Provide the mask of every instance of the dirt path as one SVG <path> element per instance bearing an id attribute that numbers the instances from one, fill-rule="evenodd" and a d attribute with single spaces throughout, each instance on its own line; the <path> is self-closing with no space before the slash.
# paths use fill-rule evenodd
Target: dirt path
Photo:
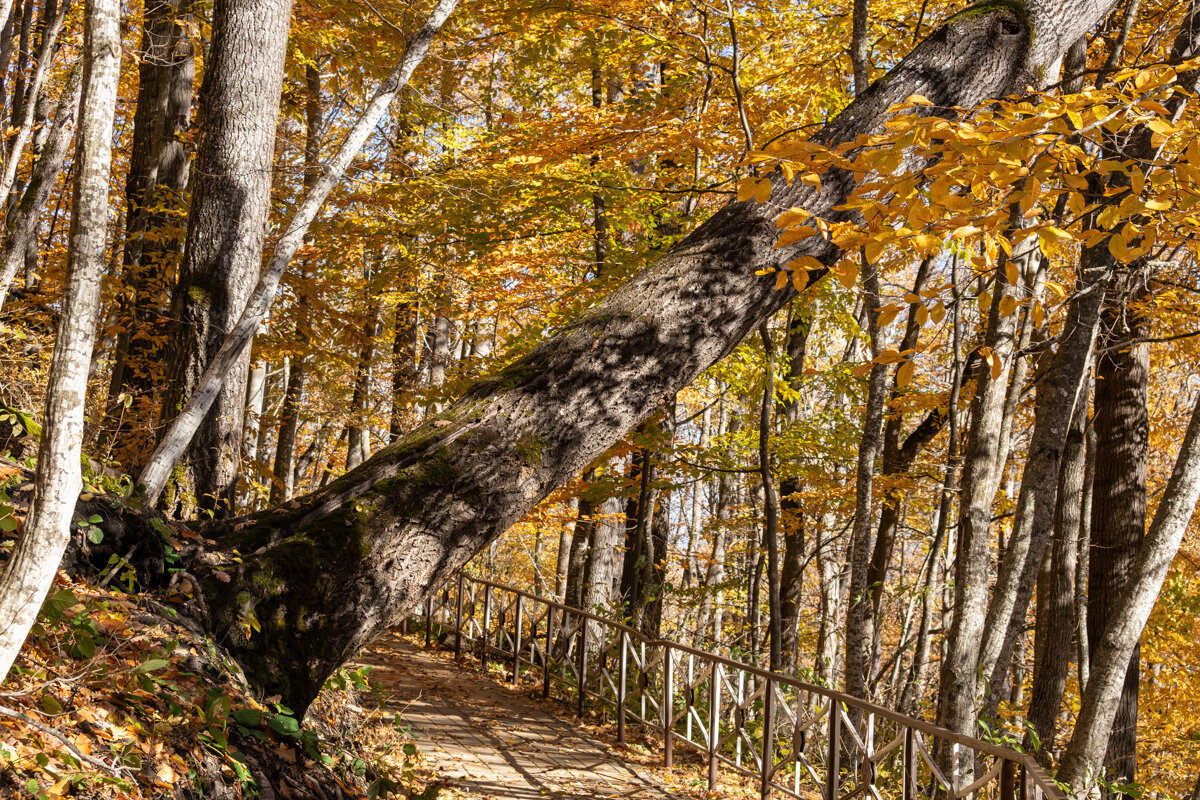
<path id="1" fill-rule="evenodd" d="M 609 798 L 673 798 L 644 770 L 613 757 L 605 746 L 541 709 L 532 699 L 428 653 L 395 634 L 377 641 L 359 660 L 372 666 L 372 679 L 380 680 L 389 696 L 389 708 L 402 712 L 402 719 L 411 725 L 433 774 L 469 797 L 529 800 L 560 797 Z"/>

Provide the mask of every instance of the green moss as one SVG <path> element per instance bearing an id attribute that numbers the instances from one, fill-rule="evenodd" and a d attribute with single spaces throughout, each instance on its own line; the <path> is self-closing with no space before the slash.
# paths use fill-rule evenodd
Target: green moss
<path id="1" fill-rule="evenodd" d="M 535 434 L 524 434 L 517 442 L 515 447 L 518 457 L 526 463 L 532 466 L 542 466 L 542 453 L 546 446 L 545 439 Z"/>
<path id="2" fill-rule="evenodd" d="M 967 19 L 992 13 L 996 11 L 1006 10 L 1012 13 L 1022 21 L 1032 40 L 1034 33 L 1033 24 L 1022 0 L 983 0 L 983 2 L 976 3 L 954 15 L 953 19 Z"/>
<path id="3" fill-rule="evenodd" d="M 211 293 L 201 286 L 197 285 L 191 285 L 187 291 L 187 295 L 192 301 L 198 305 L 207 307 L 212 301 Z"/>
<path id="4" fill-rule="evenodd" d="M 449 447 L 442 446 L 424 459 L 419 466 L 420 472 L 418 478 L 422 483 L 440 486 L 445 486 L 453 482 L 456 475 L 451 463 Z"/>

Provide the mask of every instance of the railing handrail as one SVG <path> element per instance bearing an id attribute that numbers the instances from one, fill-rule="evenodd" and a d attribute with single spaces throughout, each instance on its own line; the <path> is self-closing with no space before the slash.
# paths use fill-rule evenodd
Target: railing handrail
<path id="1" fill-rule="evenodd" d="M 828 699 L 889 720 L 903 726 L 940 739 L 968 747 L 982 753 L 1023 765 L 1027 775 L 1037 783 L 1049 800 L 1068 800 L 1066 796 L 1037 760 L 1030 755 L 958 733 L 925 721 L 841 692 L 742 662 L 668 639 L 654 639 L 623 623 L 540 595 L 460 571 L 461 577 L 476 584 L 523 597 L 570 614 L 597 622 L 623 632 L 648 646 L 661 646 L 755 675 L 772 682 L 822 696 Z"/>

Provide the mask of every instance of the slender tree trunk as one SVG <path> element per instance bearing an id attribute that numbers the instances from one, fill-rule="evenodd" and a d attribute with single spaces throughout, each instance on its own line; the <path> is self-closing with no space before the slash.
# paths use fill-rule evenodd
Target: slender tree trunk
<path id="1" fill-rule="evenodd" d="M 67 78 L 54 117 L 53 127 L 40 156 L 34 163 L 30 177 L 20 201 L 4 222 L 7 231 L 0 254 L 0 307 L 4 302 L 5 291 L 25 264 L 27 251 L 37 244 L 38 223 L 47 200 L 55 187 L 71 141 L 82 92 L 82 68 L 77 63 Z"/>
<path id="2" fill-rule="evenodd" d="M 781 669 L 788 674 L 795 674 L 799 666 L 799 615 L 803 594 L 803 571 L 806 559 L 805 525 L 799 493 L 802 489 L 799 474 L 790 474 L 781 481 L 780 492 L 781 525 L 783 533 L 783 549 L 780 580 Z M 811 329 L 811 319 L 793 308 L 793 317 L 789 327 L 787 344 L 788 368 L 786 379 L 791 390 L 798 393 L 803 375 L 808 336 Z M 783 404 L 782 413 L 787 425 L 793 425 L 800 419 L 801 405 L 799 398 Z"/>
<path id="3" fill-rule="evenodd" d="M 143 15 L 142 41 L 138 61 L 138 93 L 125 189 L 125 244 L 123 252 L 123 290 L 120 296 L 118 315 L 121 327 L 115 352 L 102 442 L 113 449 L 129 470 L 139 469 L 148 451 L 148 428 L 161 401 L 160 390 L 166 368 L 159 344 L 167 332 L 171 290 L 169 283 L 176 273 L 183 245 L 191 155 L 185 141 L 192 111 L 195 56 L 191 33 L 193 16 L 191 0 L 147 0 Z"/>
<path id="4" fill-rule="evenodd" d="M 270 504 L 278 504 L 290 499 L 294 492 L 296 480 L 295 455 L 304 390 L 307 377 L 307 350 L 310 339 L 308 328 L 309 324 L 310 303 L 306 290 L 301 290 L 297 299 L 298 309 L 294 331 L 295 346 L 290 357 L 275 453 L 270 498 Z M 305 144 L 304 151 L 305 172 L 304 183 L 306 190 L 310 191 L 320 175 L 320 155 L 323 115 L 321 76 L 318 68 L 310 64 L 306 66 Z"/>
<path id="5" fill-rule="evenodd" d="M 1075 627 L 1074 611 L 1076 548 L 1079 534 L 1085 466 L 1088 401 L 1085 393 L 1076 405 L 1064 449 L 1060 471 L 1052 546 L 1045 560 L 1047 566 L 1038 579 L 1034 677 L 1027 718 L 1037 742 L 1027 733 L 1026 746 L 1045 765 L 1049 764 L 1059 714 L 1069 671 Z"/>
<path id="6" fill-rule="evenodd" d="M 49 589 L 70 536 L 70 524 L 82 483 L 80 465 L 87 380 L 95 337 L 106 243 L 112 136 L 119 78 L 121 51 L 119 4 L 114 0 L 89 0 L 85 10 L 83 100 L 76 151 L 72 225 L 68 254 L 67 288 L 49 378 L 33 499 L 24 529 L 0 579 L 0 619 L 8 621 L 0 630 L 0 683 L 8 674 Z"/>
<path id="7" fill-rule="evenodd" d="M 201 90 L 202 122 L 187 239 L 172 308 L 172 324 L 167 346 L 167 363 L 174 366 L 164 404 L 164 417 L 172 419 L 200 384 L 201 377 L 245 307 L 261 267 L 261 253 L 270 211 L 270 191 L 276 127 L 291 12 L 291 0 L 217 1 L 213 8 L 213 37 Z M 175 504 L 188 509 L 193 502 L 222 516 L 231 510 L 239 465 L 245 391 L 250 354 L 246 349 L 231 367 L 177 475 Z"/>
<path id="8" fill-rule="evenodd" d="M 764 386 L 760 410 L 759 429 L 759 468 L 764 498 L 764 518 L 763 537 L 767 556 L 769 667 L 773 671 L 779 671 L 783 668 L 782 655 L 782 631 L 780 577 L 778 543 L 778 527 L 779 503 L 771 470 L 770 437 L 774 399 L 774 346 L 768 330 L 768 323 L 764 322 L 759 328 L 766 357 Z"/>
<path id="9" fill-rule="evenodd" d="M 370 457 L 370 424 L 369 420 L 371 375 L 377 342 L 381 332 L 382 310 L 378 301 L 373 301 L 369 306 L 367 314 L 368 318 L 363 330 L 364 338 L 357 366 L 351 408 L 354 420 L 349 427 L 347 469 L 352 469 Z M 369 270 L 367 276 L 368 290 L 374 274 Z"/>
<path id="10" fill-rule="evenodd" d="M 1003 455 L 1000 451 L 1001 432 L 1017 319 L 1016 314 L 1000 314 L 1000 303 L 1005 296 L 1015 296 L 1017 287 L 1009 286 L 1005 269 L 998 269 L 985 340 L 989 356 L 976 371 L 977 388 L 971 409 L 971 421 L 963 462 L 954 582 L 953 616 L 941 669 L 938 724 L 970 737 L 976 733 L 977 665 L 982 638 L 990 573 L 989 538 L 992 509 Z M 1027 258 L 1036 258 L 1037 245 L 1026 238 L 1024 248 L 1015 247 L 1012 258 L 1017 260 L 1019 272 L 1027 275 L 1030 270 L 1021 268 Z M 965 775 L 973 767 L 964 761 L 959 765 Z"/>
<path id="11" fill-rule="evenodd" d="M 873 363 L 869 374 L 866 405 L 855 476 L 855 507 L 850 539 L 850 595 L 846 626 L 844 685 L 847 694 L 865 699 L 871 648 L 871 633 L 865 628 L 871 602 L 867 579 L 869 559 L 873 546 L 871 539 L 875 461 L 880 449 L 888 370 L 885 364 Z M 863 279 L 865 312 L 871 357 L 876 358 L 882 349 L 878 327 L 880 300 L 878 269 L 875 265 L 864 265 Z"/>
<path id="12" fill-rule="evenodd" d="M 1022 478 L 1011 536 L 1003 557 L 984 628 L 984 640 L 979 659 L 979 672 L 988 681 L 984 717 L 995 719 L 1015 640 L 1025 624 L 1037 574 L 1053 530 L 1060 468 L 1074 409 L 1081 402 L 1086 405 L 1085 387 L 1104 294 L 1104 279 L 1112 260 L 1106 245 L 1086 250 L 1081 260 L 1079 288 L 1072 301 L 1058 345 L 1038 386 L 1034 425 Z"/>
<path id="13" fill-rule="evenodd" d="M 1136 662 L 1141 635 L 1200 498 L 1200 400 L 1198 396 L 1171 476 L 1119 600 L 1113 607 L 1093 652 L 1092 672 L 1082 696 L 1075 728 L 1056 778 L 1072 787 L 1071 796 L 1080 800 L 1088 796 L 1098 777 L 1103 761 L 1112 758 L 1114 742 L 1108 731 L 1121 732 L 1113 725 L 1126 710 L 1128 675 Z"/>
<path id="14" fill-rule="evenodd" d="M 1134 572 L 1146 524 L 1146 466 L 1149 426 L 1148 412 L 1149 346 L 1138 342 L 1149 335 L 1149 321 L 1134 305 L 1141 296 L 1128 283 L 1123 303 L 1119 294 L 1105 310 L 1104 331 L 1097 360 L 1094 424 L 1097 438 L 1096 469 L 1093 489 L 1088 596 L 1088 636 L 1094 672 L 1102 636 L 1114 620 L 1123 594 Z M 1125 683 L 1116 711 L 1106 761 L 1110 779 L 1133 783 L 1135 776 L 1136 729 L 1138 700 L 1139 648 L 1132 648 Z"/>
<path id="15" fill-rule="evenodd" d="M 416 288 L 414 284 L 407 295 L 397 303 L 394 312 L 392 365 L 391 412 L 389 427 L 390 441 L 396 442 L 413 423 L 412 393 L 416 386 L 420 345 Z M 415 273 L 411 280 L 415 282 Z"/>

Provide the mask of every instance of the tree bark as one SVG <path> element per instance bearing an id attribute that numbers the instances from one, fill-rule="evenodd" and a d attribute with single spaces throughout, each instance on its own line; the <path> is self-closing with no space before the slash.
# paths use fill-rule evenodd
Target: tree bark
<path id="1" fill-rule="evenodd" d="M 783 547 L 780 582 L 781 669 L 788 674 L 795 674 L 799 666 L 799 614 L 802 598 L 805 557 L 805 524 L 800 499 L 796 496 L 802 489 L 799 475 L 792 474 L 782 479 L 779 490 Z M 788 358 L 787 382 L 792 392 L 799 392 L 804 370 L 807 343 L 812 321 L 794 308 L 786 346 Z M 782 414 L 788 425 L 795 424 L 799 419 L 801 404 L 798 399 L 783 403 Z"/>
<path id="2" fill-rule="evenodd" d="M 997 371 L 982 362 L 976 372 L 977 387 L 971 408 L 971 421 L 963 461 L 954 580 L 953 615 L 950 630 L 945 640 L 946 654 L 941 667 L 937 724 L 964 735 L 972 736 L 976 734 L 977 664 L 982 639 L 990 569 L 988 548 L 992 512 L 1003 455 L 1000 451 L 1003 417 L 1018 316 L 1000 314 L 1000 303 L 1005 296 L 1013 296 L 1017 288 L 1008 284 L 1005 269 L 997 269 L 993 301 L 989 313 L 985 345 L 1001 366 Z M 1022 266 L 1022 259 L 1035 257 L 1036 244 L 1026 239 L 1023 247 L 1014 248 L 1013 258 Z"/>
<path id="3" fill-rule="evenodd" d="M 1163 583 L 1200 498 L 1200 401 L 1198 397 L 1170 479 L 1120 598 L 1115 604 L 1094 650 L 1091 674 L 1082 696 L 1075 728 L 1056 778 L 1072 787 L 1071 796 L 1079 800 L 1088 796 L 1098 777 L 1107 746 L 1111 752 L 1109 732 L 1124 709 L 1124 700 L 1131 664 L 1135 663 L 1142 632 L 1157 599 Z"/>
<path id="4" fill-rule="evenodd" d="M 849 607 L 846 621 L 844 675 L 844 689 L 847 694 L 865 699 L 872 640 L 866 622 L 872 602 L 868 589 L 868 567 L 873 544 L 871 535 L 873 528 L 873 494 L 875 462 L 880 450 L 888 368 L 884 363 L 873 363 L 870 369 L 862 430 L 855 475 L 855 503 L 849 551 L 850 557 Z M 871 358 L 875 359 L 882 350 L 878 325 L 879 310 L 881 306 L 878 267 L 864 263 L 863 278 L 863 303 Z"/>
<path id="5" fill-rule="evenodd" d="M 245 307 L 261 266 L 262 248 L 270 211 L 270 194 L 275 135 L 291 12 L 291 0 L 217 1 L 213 8 L 213 34 L 200 95 L 202 119 L 186 245 L 171 310 L 172 322 L 165 354 L 172 369 L 163 408 L 163 418 L 173 418 L 188 398 L 197 392 L 202 376 Z M 230 366 L 219 392 L 176 475 L 174 504 L 186 510 L 193 504 L 222 516 L 231 510 L 238 472 L 249 356 L 248 349 Z"/>
<path id="6" fill-rule="evenodd" d="M 1123 594 L 1134 573 L 1146 525 L 1146 467 L 1149 427 L 1148 406 L 1149 346 L 1135 341 L 1149 336 L 1149 321 L 1135 306 L 1140 293 L 1125 293 L 1126 302 L 1116 299 L 1105 309 L 1104 334 L 1097 361 L 1094 425 L 1097 439 L 1096 470 L 1093 488 L 1088 596 L 1088 635 L 1094 682 L 1101 639 L 1116 619 Z M 1116 708 L 1106 764 L 1110 779 L 1131 782 L 1135 779 L 1136 726 L 1138 698 L 1139 650 L 1135 645 L 1130 654 L 1124 688 Z"/>
<path id="7" fill-rule="evenodd" d="M 32 505 L 23 531 L 0 579 L 0 618 L 7 621 L 0 629 L 0 683 L 6 678 L 51 585 L 69 538 L 72 516 L 82 484 L 80 463 L 88 372 L 95 338 L 106 242 L 112 137 L 120 68 L 120 8 L 117 0 L 89 0 L 85 9 L 83 99 L 76 150 L 72 224 L 68 253 L 68 283 L 51 367 Z"/>
<path id="8" fill-rule="evenodd" d="M 777 214 L 796 205 L 831 221 L 855 184 L 853 173 L 830 170 L 816 188 L 774 177 L 770 203 L 733 202 L 698 228 L 652 268 L 631 280 L 579 321 L 494 376 L 478 383 L 442 414 L 286 513 L 261 518 L 251 527 L 221 534 L 225 545 L 251 555 L 230 567 L 232 582 L 202 577 L 212 626 L 260 688 L 282 695 L 292 708 L 305 709 L 327 675 L 539 502 L 711 365 L 796 293 L 754 273 L 808 255 L 830 264 L 841 254 L 818 235 L 789 247 L 775 248 Z M 1021 86 L 1035 74 L 1051 75 L 1063 49 L 1107 9 L 1107 2 L 1077 2 L 1069 15 L 1059 6 L 1026 9 L 1038 32 L 1031 42 L 1025 19 L 1004 5 L 955 16 L 827 126 L 816 141 L 833 145 L 879 129 L 892 105 L 917 92 L 937 107 L 972 106 Z M 243 626 L 253 618 L 262 627 L 248 640 Z"/>
<path id="9" fill-rule="evenodd" d="M 1049 568 L 1038 578 L 1037 612 L 1034 677 L 1027 718 L 1037 742 L 1027 733 L 1026 746 L 1047 766 L 1054 742 L 1055 730 L 1069 671 L 1075 627 L 1074 608 L 1076 546 L 1079 534 L 1085 466 L 1088 399 L 1085 392 L 1077 402 L 1064 448 L 1059 478 L 1052 547 L 1046 559 Z"/>

